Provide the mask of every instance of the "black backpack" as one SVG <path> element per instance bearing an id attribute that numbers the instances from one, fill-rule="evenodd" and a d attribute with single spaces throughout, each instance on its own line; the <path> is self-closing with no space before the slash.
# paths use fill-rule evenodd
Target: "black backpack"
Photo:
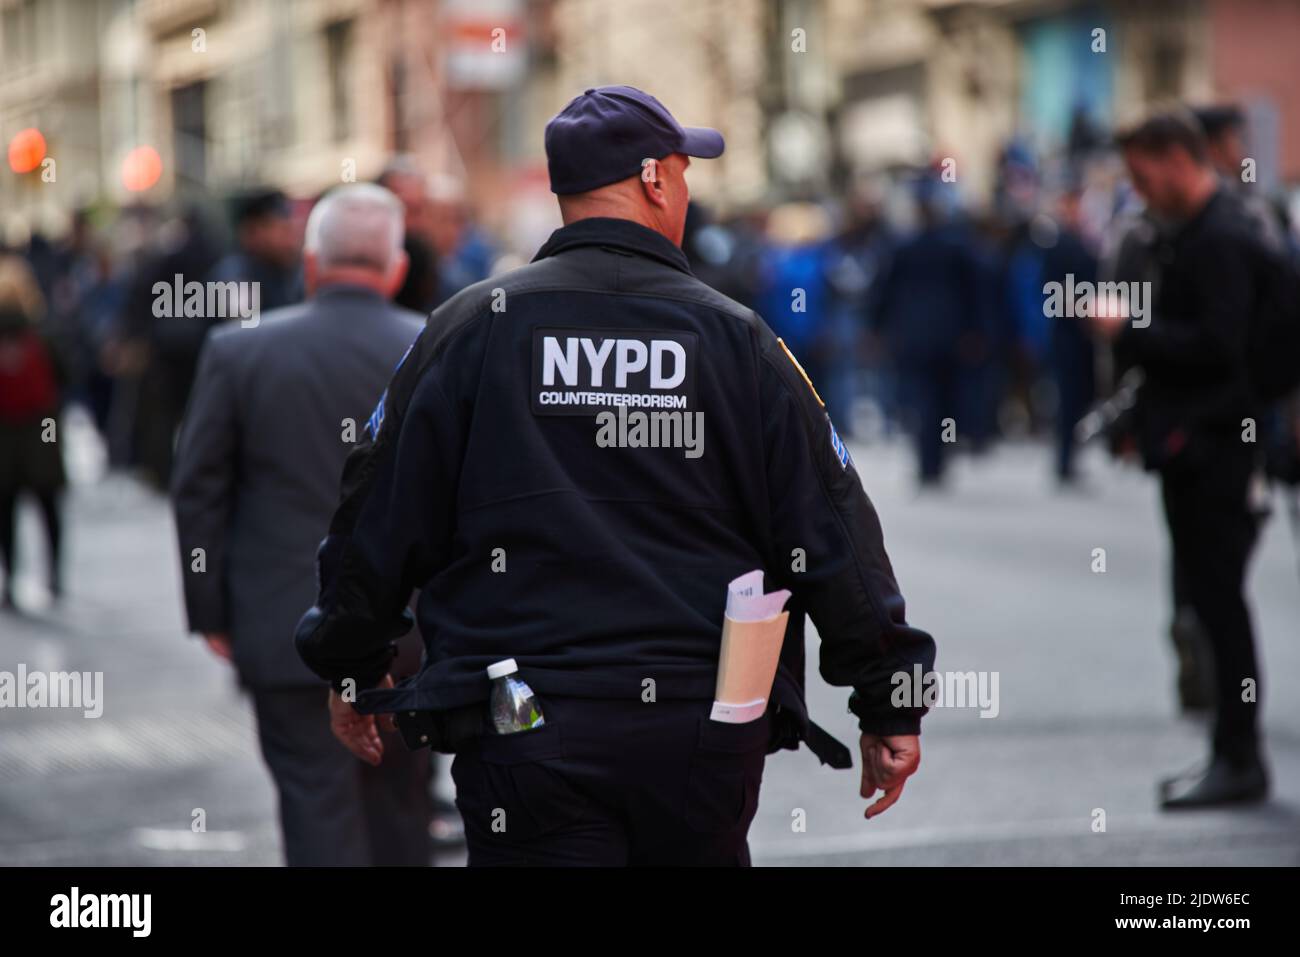
<path id="1" fill-rule="evenodd" d="M 1258 398 L 1266 402 L 1274 402 L 1291 394 L 1300 386 L 1300 270 L 1289 251 L 1274 251 L 1257 239 L 1254 260 L 1257 264 L 1258 295 L 1247 336 L 1246 366 L 1252 389 Z"/>

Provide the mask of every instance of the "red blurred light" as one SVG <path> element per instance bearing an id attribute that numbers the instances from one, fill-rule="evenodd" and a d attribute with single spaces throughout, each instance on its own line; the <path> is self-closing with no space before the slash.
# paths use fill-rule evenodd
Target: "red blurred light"
<path id="1" fill-rule="evenodd" d="M 127 190 L 133 192 L 141 192 L 149 189 L 159 181 L 162 171 L 162 160 L 157 151 L 151 146 L 139 146 L 130 151 L 126 156 L 122 165 L 122 182 Z"/>
<path id="2" fill-rule="evenodd" d="M 27 128 L 18 132 L 11 140 L 8 149 L 8 162 L 13 171 L 20 174 L 29 172 L 37 168 L 46 155 L 46 142 L 42 134 L 35 128 Z"/>

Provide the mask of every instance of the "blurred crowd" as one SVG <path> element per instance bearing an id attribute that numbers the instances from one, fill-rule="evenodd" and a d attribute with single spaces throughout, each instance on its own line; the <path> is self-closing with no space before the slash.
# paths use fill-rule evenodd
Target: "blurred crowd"
<path id="1" fill-rule="evenodd" d="M 87 408 L 106 443 L 111 466 L 132 469 L 161 490 L 167 488 L 176 431 L 192 386 L 199 353 L 208 331 L 224 317 L 186 313 L 182 320 L 156 308 L 158 283 L 256 283 L 261 314 L 303 300 L 302 256 L 304 221 L 315 199 L 296 200 L 273 188 L 245 190 L 218 203 L 192 202 L 161 209 L 141 205 L 105 213 L 77 212 L 66 237 L 55 243 L 33 233 L 25 249 L 9 250 L 6 258 L 23 276 L 23 312 L 57 361 L 59 398 Z M 397 302 L 426 314 L 454 292 L 489 275 L 496 255 L 491 243 L 473 223 L 458 184 L 432 183 L 410 161 L 398 158 L 378 178 L 405 205 L 410 271 Z"/>
<path id="2" fill-rule="evenodd" d="M 1110 138 L 1080 121 L 1065 152 L 1045 162 L 1018 141 L 1002 148 L 994 193 L 979 210 L 962 206 L 951 159 L 926 168 L 892 170 L 856 180 L 844 195 L 770 204 L 717 217 L 697 202 L 690 210 L 684 247 L 698 277 L 761 314 L 804 365 L 841 433 L 864 440 L 903 431 L 915 442 L 918 479 L 923 486 L 940 486 L 953 450 L 980 452 L 1002 438 L 1039 437 L 1050 440 L 1052 470 L 1062 484 L 1076 481 L 1076 427 L 1098 397 L 1112 392 L 1116 378 L 1109 353 L 1092 339 L 1083 319 L 1049 318 L 1043 306 L 1045 284 L 1072 274 L 1076 281 L 1119 276 L 1123 242 L 1141 208 Z M 169 484 L 176 433 L 192 387 L 203 339 L 221 317 L 186 316 L 186 322 L 156 315 L 156 284 L 184 280 L 258 283 L 262 313 L 302 300 L 302 228 L 315 198 L 296 198 L 267 187 L 216 200 L 79 212 L 58 242 L 33 234 L 23 248 L 0 250 L 0 441 L 0 543 L 11 566 L 14 501 L 27 490 L 40 502 L 54 546 L 50 582 L 58 593 L 58 491 L 65 481 L 56 445 L 39 438 L 69 402 L 83 406 L 103 437 L 110 467 L 132 470 L 161 490 Z M 402 200 L 410 270 L 395 302 L 425 314 L 460 289 L 531 256 L 532 250 L 507 250 L 477 222 L 461 183 L 428 175 L 412 159 L 397 156 L 376 180 Z M 1241 181 L 1244 121 L 1236 109 L 1217 107 L 1199 112 L 1224 182 L 1258 208 L 1261 221 L 1293 254 L 1300 243 L 1285 208 Z"/>
<path id="3" fill-rule="evenodd" d="M 1124 245 L 1144 211 L 1111 140 L 1080 123 L 1066 155 L 1041 163 L 1025 145 L 1010 142 L 1001 152 L 994 196 L 983 210 L 962 208 L 952 183 L 950 161 L 857 183 L 841 203 L 802 202 L 749 211 L 720 222 L 693 208 L 684 245 L 697 276 L 759 312 L 800 358 L 841 432 L 866 440 L 895 427 L 909 432 L 915 443 L 920 484 L 941 485 L 950 451 L 982 452 L 1000 438 L 1049 438 L 1054 475 L 1065 486 L 1078 480 L 1075 458 L 1079 423 L 1097 399 L 1114 391 L 1120 377 L 1110 352 L 1091 335 L 1084 316 L 1053 318 L 1044 307 L 1046 285 L 1072 276 L 1075 284 L 1127 279 Z M 1226 186 L 1257 214 L 1260 231 L 1295 258 L 1300 241 L 1284 199 L 1266 197 L 1241 177 L 1244 148 L 1244 116 L 1233 107 L 1210 107 L 1195 112 L 1210 142 L 1212 162 Z"/>

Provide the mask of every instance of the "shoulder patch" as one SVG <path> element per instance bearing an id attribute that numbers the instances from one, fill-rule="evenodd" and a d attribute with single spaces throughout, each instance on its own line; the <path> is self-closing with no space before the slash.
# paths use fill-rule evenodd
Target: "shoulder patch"
<path id="1" fill-rule="evenodd" d="M 388 394 L 388 388 L 385 388 L 381 394 L 378 401 L 365 426 L 372 442 L 377 439 L 378 433 L 385 417 Z M 412 342 L 405 350 L 394 368 L 394 377 L 402 367 L 418 342 L 423 331 L 422 329 Z"/>
<path id="2" fill-rule="evenodd" d="M 381 395 L 376 406 L 367 421 L 365 428 L 369 435 L 372 442 L 376 439 L 380 428 L 384 419 L 386 410 L 387 388 Z"/>
<path id="3" fill-rule="evenodd" d="M 850 454 L 846 445 L 838 434 L 828 414 L 827 419 L 827 423 L 829 427 L 832 448 L 843 470 L 853 463 Z"/>
<path id="4" fill-rule="evenodd" d="M 777 337 L 777 341 L 788 358 L 798 371 L 806 383 L 820 405 L 824 408 L 825 404 L 821 398 L 807 373 L 781 338 Z"/>

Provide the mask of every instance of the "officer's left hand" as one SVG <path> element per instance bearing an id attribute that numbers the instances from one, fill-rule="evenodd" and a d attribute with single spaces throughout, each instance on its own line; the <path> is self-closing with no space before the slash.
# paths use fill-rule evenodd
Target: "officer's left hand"
<path id="1" fill-rule="evenodd" d="M 233 651 L 229 636 L 224 633 L 204 633 L 203 637 L 212 652 L 217 656 L 227 661 L 233 661 Z"/>
<path id="2" fill-rule="evenodd" d="M 860 740 L 863 767 L 860 793 L 863 798 L 871 798 L 878 788 L 884 792 L 883 796 L 868 807 L 864 816 L 869 819 L 882 813 L 894 804 L 901 795 L 906 779 L 918 769 L 920 758 L 919 735 L 879 736 L 863 733 Z"/>
<path id="3" fill-rule="evenodd" d="M 357 712 L 352 703 L 346 701 L 332 688 L 329 694 L 329 709 L 331 730 L 337 739 L 357 758 L 377 767 L 381 763 L 383 752 L 383 743 L 379 733 L 379 726 L 374 715 L 368 715 Z M 391 675 L 386 675 L 377 687 L 393 687 L 393 682 Z M 391 727 L 391 718 L 384 726 Z"/>

